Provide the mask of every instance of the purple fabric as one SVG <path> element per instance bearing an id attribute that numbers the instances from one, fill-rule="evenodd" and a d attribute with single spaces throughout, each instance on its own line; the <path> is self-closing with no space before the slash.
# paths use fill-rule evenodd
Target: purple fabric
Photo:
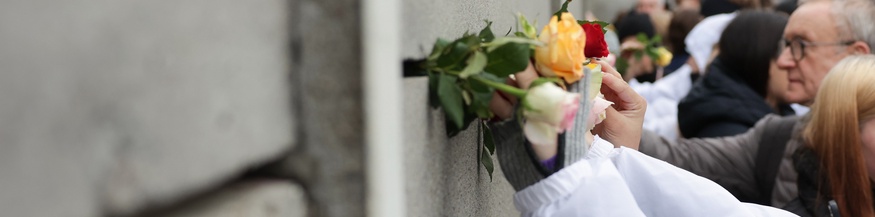
<path id="1" fill-rule="evenodd" d="M 554 170 L 556 160 L 557 156 L 554 156 L 546 160 L 540 161 L 540 162 L 547 170 L 552 171 Z"/>

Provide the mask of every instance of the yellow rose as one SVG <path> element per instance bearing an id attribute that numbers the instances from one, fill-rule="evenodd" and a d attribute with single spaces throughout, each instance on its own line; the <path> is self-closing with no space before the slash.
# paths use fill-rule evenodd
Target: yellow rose
<path id="1" fill-rule="evenodd" d="M 541 75 L 551 77 L 560 77 L 569 83 L 577 82 L 583 75 L 583 63 L 585 60 L 584 50 L 586 43 L 586 35 L 582 27 L 578 24 L 576 19 L 571 14 L 566 12 L 561 14 L 561 21 L 555 16 L 552 17 L 548 25 L 544 27 L 538 38 L 545 46 L 536 47 L 535 52 L 536 67 Z"/>
<path id="2" fill-rule="evenodd" d="M 659 47 L 657 50 L 659 57 L 656 61 L 656 64 L 662 67 L 668 66 L 670 63 L 673 57 L 672 53 L 668 51 L 665 47 Z"/>

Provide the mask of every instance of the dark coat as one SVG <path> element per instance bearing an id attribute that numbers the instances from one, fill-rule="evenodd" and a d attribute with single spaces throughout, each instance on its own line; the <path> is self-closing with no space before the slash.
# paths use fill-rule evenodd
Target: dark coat
<path id="1" fill-rule="evenodd" d="M 789 106 L 782 106 L 782 113 L 777 113 L 766 103 L 765 99 L 744 83 L 742 79 L 724 67 L 718 59 L 709 66 L 707 74 L 696 82 L 686 97 L 681 100 L 678 105 L 678 124 L 682 135 L 686 138 L 730 136 L 740 134 L 753 127 L 755 123 L 769 113 L 785 114 L 795 114 Z"/>

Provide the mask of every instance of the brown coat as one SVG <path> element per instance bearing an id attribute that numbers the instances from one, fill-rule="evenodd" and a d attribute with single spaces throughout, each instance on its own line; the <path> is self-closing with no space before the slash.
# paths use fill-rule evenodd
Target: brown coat
<path id="1" fill-rule="evenodd" d="M 755 160 L 760 144 L 763 136 L 763 129 L 776 126 L 781 118 L 792 118 L 797 119 L 793 131 L 785 149 L 776 177 L 775 185 L 772 192 L 772 207 L 782 207 L 798 196 L 796 183 L 797 173 L 793 164 L 792 156 L 795 150 L 803 145 L 800 133 L 805 121 L 797 116 L 785 117 L 774 115 L 767 115 L 746 132 L 735 136 L 710 138 L 679 139 L 675 141 L 669 141 L 654 133 L 645 130 L 642 136 L 639 151 L 656 158 L 663 160 L 701 176 L 708 178 L 724 187 L 738 197 L 750 196 L 759 194 L 754 174 L 756 169 Z"/>

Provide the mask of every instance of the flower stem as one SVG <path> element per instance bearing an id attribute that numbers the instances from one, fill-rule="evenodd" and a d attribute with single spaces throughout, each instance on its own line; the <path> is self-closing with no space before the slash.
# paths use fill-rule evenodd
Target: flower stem
<path id="1" fill-rule="evenodd" d="M 520 98 L 525 96 L 527 92 L 524 90 L 505 84 L 488 80 L 478 76 L 471 76 L 473 77 L 468 77 L 474 80 L 501 91 L 515 96 Z"/>

